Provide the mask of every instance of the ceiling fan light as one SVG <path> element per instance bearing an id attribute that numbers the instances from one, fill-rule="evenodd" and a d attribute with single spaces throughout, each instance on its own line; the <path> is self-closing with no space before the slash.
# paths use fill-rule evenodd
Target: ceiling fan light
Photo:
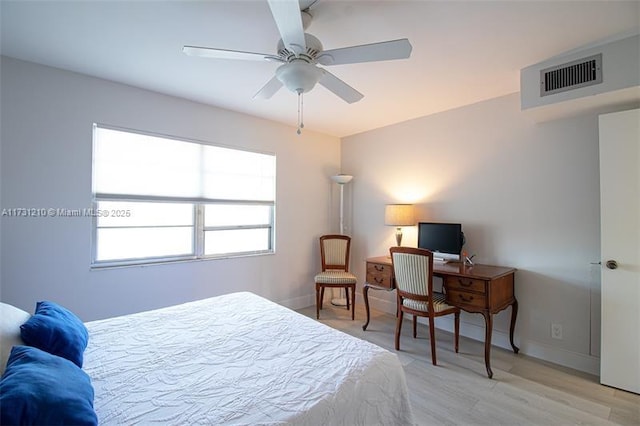
<path id="1" fill-rule="evenodd" d="M 297 60 L 280 66 L 276 71 L 276 76 L 283 84 L 287 89 L 298 94 L 310 91 L 320 79 L 322 77 L 323 73 L 321 69 L 311 64 L 301 60 Z"/>

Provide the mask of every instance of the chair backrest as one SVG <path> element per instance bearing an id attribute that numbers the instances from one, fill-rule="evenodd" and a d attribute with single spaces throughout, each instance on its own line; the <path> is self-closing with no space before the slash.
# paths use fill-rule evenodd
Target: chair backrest
<path id="1" fill-rule="evenodd" d="M 320 237 L 320 244 L 322 263 L 322 271 L 331 270 L 339 270 L 347 272 L 349 267 L 350 246 L 351 238 L 345 235 L 324 235 Z"/>
<path id="2" fill-rule="evenodd" d="M 398 294 L 410 299 L 421 300 L 428 300 L 433 288 L 433 254 L 430 250 L 407 247 L 392 247 L 390 250 L 395 281 L 398 290 Z"/>

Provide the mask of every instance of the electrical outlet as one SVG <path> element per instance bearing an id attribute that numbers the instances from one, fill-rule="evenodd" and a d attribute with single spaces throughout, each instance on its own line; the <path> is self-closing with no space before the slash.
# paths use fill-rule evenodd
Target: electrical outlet
<path id="1" fill-rule="evenodd" d="M 554 339 L 562 340 L 563 339 L 562 326 L 561 324 L 551 324 L 551 337 Z"/>

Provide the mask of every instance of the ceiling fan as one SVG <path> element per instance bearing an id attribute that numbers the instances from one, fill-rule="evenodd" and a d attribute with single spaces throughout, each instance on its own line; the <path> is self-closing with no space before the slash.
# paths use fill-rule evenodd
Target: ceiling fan
<path id="1" fill-rule="evenodd" d="M 281 37 L 277 46 L 277 54 L 256 53 L 223 49 L 185 45 L 182 50 L 186 55 L 218 59 L 264 60 L 282 63 L 277 69 L 274 76 L 255 94 L 254 98 L 270 99 L 283 85 L 289 90 L 298 94 L 298 135 L 304 126 L 302 118 L 302 94 L 308 92 L 318 83 L 348 103 L 354 103 L 363 98 L 362 94 L 328 71 L 318 65 L 326 66 L 410 58 L 412 47 L 407 38 L 395 40 L 328 50 L 324 50 L 320 41 L 314 36 L 305 32 L 312 18 L 308 8 L 301 11 L 298 0 L 267 0 Z"/>

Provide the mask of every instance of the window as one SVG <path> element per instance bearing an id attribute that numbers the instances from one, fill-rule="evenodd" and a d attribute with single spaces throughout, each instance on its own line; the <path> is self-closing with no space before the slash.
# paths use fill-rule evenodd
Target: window
<path id="1" fill-rule="evenodd" d="M 266 253 L 274 252 L 275 156 L 194 142 L 125 131 L 94 125 L 93 182 L 92 181 L 94 229 L 92 265 L 96 267 Z"/>

